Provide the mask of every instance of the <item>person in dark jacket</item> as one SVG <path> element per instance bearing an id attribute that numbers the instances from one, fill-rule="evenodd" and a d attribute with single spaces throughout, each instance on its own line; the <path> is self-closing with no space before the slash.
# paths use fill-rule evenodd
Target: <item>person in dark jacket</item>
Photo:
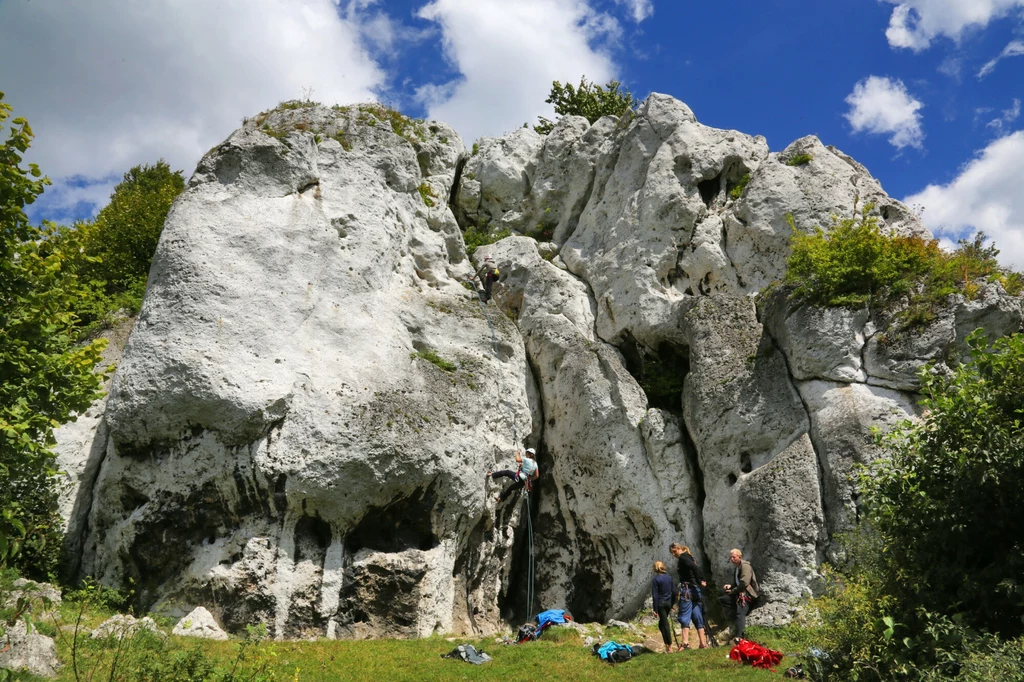
<path id="1" fill-rule="evenodd" d="M 758 582 L 750 563 L 742 559 L 742 552 L 738 549 L 731 549 L 730 554 L 730 562 L 733 566 L 734 576 L 734 582 L 723 586 L 726 594 L 719 597 L 719 601 L 728 612 L 735 617 L 735 629 L 734 642 L 744 638 L 745 620 L 753 604 L 759 596 Z"/>
<path id="2" fill-rule="evenodd" d="M 689 633 L 691 622 L 697 630 L 700 648 L 708 648 L 704 615 L 702 609 L 702 594 L 701 589 L 706 587 L 706 582 L 699 567 L 689 548 L 673 542 L 668 550 L 678 561 L 677 567 L 679 579 L 679 605 L 677 618 L 682 628 L 682 649 L 689 649 Z"/>
<path id="3" fill-rule="evenodd" d="M 659 618 L 659 629 L 663 638 L 666 653 L 671 652 L 672 631 L 669 619 L 669 614 L 675 602 L 676 596 L 672 580 L 667 574 L 665 563 L 656 560 L 653 567 L 655 576 L 652 581 L 652 605 Z"/>

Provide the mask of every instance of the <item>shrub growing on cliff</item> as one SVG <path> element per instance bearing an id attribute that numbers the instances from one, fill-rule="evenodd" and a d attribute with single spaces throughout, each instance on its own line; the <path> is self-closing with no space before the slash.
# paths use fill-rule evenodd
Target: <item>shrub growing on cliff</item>
<path id="1" fill-rule="evenodd" d="M 992 670 L 1008 664 L 1024 671 L 1024 614 L 1024 538 L 1019 531 L 1024 505 L 1024 335 L 1001 338 L 988 347 L 980 329 L 967 337 L 971 360 L 947 377 L 925 370 L 921 375 L 925 413 L 920 422 L 902 422 L 880 441 L 888 455 L 858 477 L 864 516 L 858 542 L 846 542 L 850 561 L 834 579 L 828 594 L 816 604 L 824 647 L 833 652 L 833 672 L 841 679 L 874 679 L 903 678 L 930 670 L 946 675 L 962 674 L 969 663 L 976 670 Z"/>
<path id="2" fill-rule="evenodd" d="M 954 253 L 944 252 L 935 240 L 884 233 L 880 230 L 877 218 L 870 214 L 872 206 L 866 205 L 861 216 L 836 221 L 828 233 L 817 226 L 810 234 L 798 230 L 791 215 L 786 216 L 793 231 L 786 282 L 795 285 L 794 296 L 813 304 L 829 306 L 859 306 L 868 303 L 883 303 L 901 296 L 908 296 L 910 305 L 905 320 L 928 321 L 928 311 L 952 293 L 963 293 L 969 298 L 977 294 L 977 280 L 984 278 L 1000 282 L 1010 294 L 1020 293 L 1022 281 L 1020 274 L 1001 268 L 995 258 L 999 250 L 984 245 L 986 238 L 981 232 L 971 241 L 962 240 Z"/>
<path id="3" fill-rule="evenodd" d="M 59 525 L 56 521 L 56 500 L 51 478 L 54 468 L 53 429 L 87 408 L 98 395 L 102 377 L 92 372 L 105 341 L 76 346 L 75 317 L 71 311 L 84 295 L 83 289 L 65 267 L 80 246 L 73 235 L 61 241 L 52 226 L 32 227 L 23 209 L 40 195 L 49 181 L 34 164 L 22 169 L 21 160 L 33 136 L 27 121 L 14 118 L 0 149 L 0 568 L 10 563 L 41 579 L 53 568 Z M 12 111 L 0 92 L 0 132 Z"/>
<path id="4" fill-rule="evenodd" d="M 546 102 L 554 105 L 555 113 L 560 116 L 571 115 L 584 116 L 592 124 L 605 115 L 620 116 L 635 109 L 639 103 L 619 81 L 611 80 L 604 87 L 588 82 L 584 76 L 576 87 L 569 83 L 563 84 L 558 81 L 554 81 Z M 548 134 L 556 123 L 544 117 L 539 117 L 539 122 L 533 129 L 540 134 Z"/>

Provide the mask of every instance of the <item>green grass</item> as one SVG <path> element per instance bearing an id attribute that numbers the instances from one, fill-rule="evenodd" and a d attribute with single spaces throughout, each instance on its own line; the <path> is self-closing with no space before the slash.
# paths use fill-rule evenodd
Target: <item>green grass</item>
<path id="1" fill-rule="evenodd" d="M 433 350 L 428 348 L 410 354 L 410 358 L 414 359 L 418 358 L 423 359 L 433 364 L 444 371 L 449 372 L 453 372 L 457 370 L 457 365 L 441 357 Z"/>
<path id="2" fill-rule="evenodd" d="M 612 666 L 601 661 L 584 646 L 577 630 L 558 628 L 549 630 L 539 641 L 515 645 L 496 643 L 494 637 L 434 637 L 412 640 L 329 641 L 278 641 L 234 638 L 223 642 L 174 637 L 141 636 L 119 650 L 114 640 L 89 640 L 88 633 L 113 613 L 118 600 L 106 599 L 107 593 L 94 588 L 78 596 L 89 600 L 85 607 L 67 598 L 58 609 L 59 617 L 37 616 L 40 632 L 52 636 L 62 631 L 57 640 L 58 655 L 64 665 L 56 680 L 65 682 L 76 679 L 72 661 L 75 624 L 81 617 L 78 645 L 80 679 L 145 680 L 195 679 L 204 682 L 224 682 L 226 672 L 236 667 L 240 678 L 255 682 L 374 681 L 404 681 L 427 682 L 459 680 L 533 681 L 539 679 L 586 680 L 683 679 L 701 681 L 766 681 L 778 675 L 728 661 L 729 646 L 667 654 L 646 653 L 628 662 Z M 747 632 L 752 638 L 787 654 L 807 648 L 797 628 L 770 629 L 753 627 Z M 440 657 L 462 643 L 470 643 L 492 656 L 494 661 L 478 666 Z M 613 628 L 605 628 L 605 637 L 632 644 L 642 638 Z M 661 641 L 654 624 L 643 629 L 647 640 Z M 158 626 L 168 632 L 174 619 L 157 616 Z M 185 677 L 186 662 L 203 674 Z M 111 673 L 113 657 L 120 656 L 120 668 Z M 139 669 L 149 665 L 151 675 L 139 677 Z M 797 661 L 787 655 L 781 670 Z M 691 641 L 697 643 L 696 634 L 691 632 Z"/>
<path id="3" fill-rule="evenodd" d="M 577 641 L 558 642 L 547 639 L 516 645 L 496 644 L 492 638 L 447 640 L 441 636 L 415 640 L 324 641 L 308 642 L 263 642 L 255 654 L 269 663 L 265 678 L 285 682 L 388 681 L 433 682 L 453 680 L 492 680 L 506 682 L 534 682 L 539 679 L 575 681 L 604 680 L 681 679 L 699 681 L 749 681 L 777 679 L 779 674 L 744 666 L 727 659 L 729 647 L 664 654 L 648 653 L 622 664 L 612 665 L 600 660 Z M 171 651 L 196 647 L 214 664 L 222 668 L 229 666 L 239 651 L 239 641 L 218 642 L 170 638 Z M 440 657 L 466 641 L 488 653 L 494 660 L 479 666 Z M 57 679 L 63 681 L 75 680 L 71 667 L 66 665 Z M 783 659 L 782 670 L 796 662 L 788 657 Z"/>
<path id="4" fill-rule="evenodd" d="M 421 183 L 417 189 L 424 203 L 427 207 L 431 207 L 435 206 L 435 200 L 437 196 L 431 188 L 430 186 L 425 183 Z"/>

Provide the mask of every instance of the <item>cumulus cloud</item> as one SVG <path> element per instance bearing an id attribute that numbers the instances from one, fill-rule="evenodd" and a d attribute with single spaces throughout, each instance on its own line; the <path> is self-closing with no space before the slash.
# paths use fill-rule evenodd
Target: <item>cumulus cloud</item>
<path id="1" fill-rule="evenodd" d="M 638 23 L 653 15 L 654 10 L 652 0 L 615 0 L 617 4 L 626 6 L 630 12 L 634 21 Z"/>
<path id="2" fill-rule="evenodd" d="M 979 79 L 983 78 L 992 72 L 1000 61 L 1009 57 L 1024 55 L 1024 42 L 1020 41 L 1011 41 L 1003 50 L 999 55 L 988 62 L 980 69 L 977 75 Z"/>
<path id="3" fill-rule="evenodd" d="M 967 30 L 987 27 L 990 22 L 1007 16 L 1018 8 L 1024 7 L 1024 0 L 883 0 L 888 3 L 895 5 L 886 32 L 886 36 L 891 47 L 920 51 L 928 48 L 935 38 L 942 36 L 958 41 Z"/>
<path id="4" fill-rule="evenodd" d="M 446 56 L 462 75 L 452 82 L 422 87 L 417 93 L 428 109 L 428 115 L 452 124 L 468 142 L 482 135 L 498 135 L 535 120 L 538 115 L 553 117 L 553 107 L 544 103 L 553 80 L 576 82 L 584 75 L 592 81 L 602 84 L 615 76 L 615 67 L 607 49 L 620 37 L 621 28 L 613 16 L 597 12 L 584 0 L 475 0 L 434 0 L 420 10 L 419 16 L 440 26 Z"/>
<path id="5" fill-rule="evenodd" d="M 845 116 L 855 132 L 867 132 L 873 134 L 890 134 L 889 142 L 899 149 L 909 146 L 921 148 L 924 137 L 919 110 L 924 106 L 921 102 L 910 95 L 901 80 L 875 76 L 869 76 L 856 84 L 853 91 L 845 100 L 850 106 L 850 110 Z"/>
<path id="6" fill-rule="evenodd" d="M 971 236 L 979 230 L 991 237 L 1001 252 L 999 258 L 1002 263 L 1019 270 L 1024 268 L 1024 193 L 1020 192 L 1020 179 L 1024 174 L 1024 131 L 1018 131 L 993 141 L 963 168 L 959 176 L 947 185 L 930 185 L 921 192 L 905 198 L 904 204 L 924 207 L 922 216 L 927 226 L 939 235 L 948 238 Z"/>
<path id="7" fill-rule="evenodd" d="M 126 3 L 120 0 L 48 0 L 44 2 L 0 2 L 0 82 L 17 115 L 28 118 L 37 136 L 29 157 L 54 179 L 56 186 L 39 200 L 43 211 L 51 196 L 54 208 L 66 207 L 78 197 L 89 202 L 132 165 L 164 159 L 189 173 L 203 153 L 240 125 L 242 118 L 311 90 L 313 98 L 330 103 L 372 99 L 386 76 L 365 50 L 358 13 L 374 3 L 340 6 L 340 0 L 150 0 Z M 370 23 L 377 40 L 388 42 L 387 28 L 376 12 Z M 87 191 L 92 180 L 98 187 Z"/>

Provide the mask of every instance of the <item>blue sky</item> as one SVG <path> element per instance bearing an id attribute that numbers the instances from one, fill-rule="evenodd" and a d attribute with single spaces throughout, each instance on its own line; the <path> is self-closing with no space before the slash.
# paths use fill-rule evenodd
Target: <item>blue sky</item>
<path id="1" fill-rule="evenodd" d="M 687 101 L 703 124 L 764 135 L 774 151 L 809 133 L 864 163 L 892 196 L 923 206 L 926 224 L 948 237 L 983 229 L 995 237 L 1006 262 L 1024 268 L 1024 128 L 1019 112 L 1024 95 L 1024 0 L 784 0 L 720 4 L 654 0 L 303 0 L 151 0 L 147 1 L 0 0 L 0 90 L 37 131 L 35 158 L 56 183 L 34 209 L 34 216 L 67 220 L 90 215 L 102 205 L 114 181 L 131 165 L 163 158 L 190 173 L 201 154 L 232 132 L 243 117 L 313 88 L 313 98 L 330 103 L 380 98 L 416 116 L 435 116 L 454 125 L 470 145 L 479 134 L 497 135 L 549 111 L 543 100 L 552 80 L 620 78 L 639 98 L 658 90 Z M 37 67 L 26 72 L 12 54 L 38 54 Z"/>

